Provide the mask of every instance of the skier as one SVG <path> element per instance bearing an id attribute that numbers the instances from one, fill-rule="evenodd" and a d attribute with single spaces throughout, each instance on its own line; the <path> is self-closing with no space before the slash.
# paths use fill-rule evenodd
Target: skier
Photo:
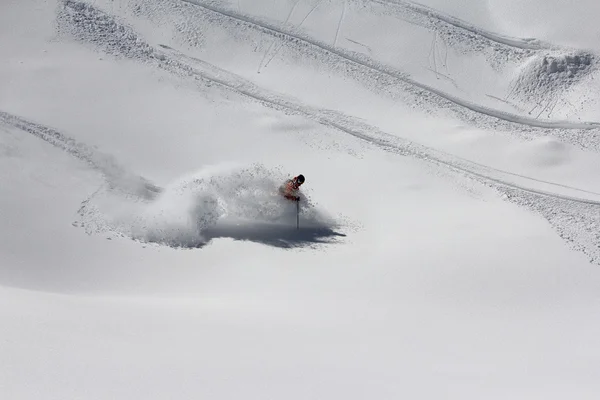
<path id="1" fill-rule="evenodd" d="M 300 186 L 304 183 L 305 177 L 301 174 L 291 179 L 288 179 L 279 189 L 280 194 L 281 194 L 287 199 L 293 201 L 298 201 L 301 199 L 298 195 L 299 190 Z"/>

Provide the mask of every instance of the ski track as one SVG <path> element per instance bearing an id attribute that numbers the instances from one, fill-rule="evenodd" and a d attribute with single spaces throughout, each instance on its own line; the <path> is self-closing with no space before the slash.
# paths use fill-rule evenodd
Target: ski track
<path id="1" fill-rule="evenodd" d="M 546 181 L 492 168 L 457 157 L 384 132 L 378 128 L 336 111 L 314 108 L 288 98 L 271 93 L 238 76 L 199 59 L 191 57 L 168 46 L 161 45 L 162 51 L 147 44 L 128 27 L 119 26 L 118 30 L 129 40 L 128 46 L 122 47 L 113 39 L 101 39 L 86 32 L 80 32 L 76 29 L 95 29 L 94 20 L 87 20 L 72 31 L 80 40 L 93 44 L 116 56 L 123 56 L 164 69 L 179 76 L 203 82 L 205 86 L 216 86 L 258 102 L 264 106 L 290 114 L 300 115 L 324 125 L 362 140 L 383 150 L 404 156 L 410 156 L 446 169 L 494 189 L 509 201 L 537 212 L 546 218 L 564 240 L 573 248 L 586 254 L 592 262 L 600 264 L 600 250 L 598 245 L 600 224 L 600 199 L 570 196 L 538 189 L 502 179 L 494 174 L 508 175 L 597 196 L 594 192 Z M 86 6 L 90 17 L 101 17 L 99 23 L 110 26 L 116 22 L 107 23 L 106 14 Z M 4 113 L 3 119 L 13 120 L 13 125 L 23 126 L 27 129 L 32 127 L 19 119 Z M 72 151 L 74 146 L 60 146 L 84 160 L 90 159 L 85 152 Z M 43 131 L 38 124 L 36 131 Z"/>
<path id="2" fill-rule="evenodd" d="M 225 9 L 214 4 L 197 0 L 179 0 L 231 19 L 248 24 L 260 30 L 272 35 L 285 37 L 289 40 L 304 43 L 356 65 L 369 69 L 377 73 L 382 74 L 437 96 L 458 106 L 479 114 L 508 122 L 531 127 L 551 129 L 578 129 L 587 130 L 600 128 L 600 122 L 581 122 L 542 120 L 510 113 L 479 105 L 460 98 L 410 78 L 407 74 L 388 67 L 363 54 L 355 53 L 345 49 L 332 46 L 303 34 L 290 31 L 282 26 L 278 26 L 249 15 L 240 14 L 232 10 Z"/>
<path id="3" fill-rule="evenodd" d="M 333 44 L 333 47 L 336 48 L 337 46 L 338 39 L 341 29 L 344 18 L 346 11 L 346 5 L 347 4 L 343 3 L 343 6 L 337 26 L 336 32 Z"/>
<path id="4" fill-rule="evenodd" d="M 157 194 L 161 192 L 160 188 L 154 185 L 144 178 L 135 175 L 127 171 L 121 166 L 116 161 L 113 157 L 93 150 L 89 147 L 72 139 L 56 130 L 52 128 L 35 123 L 18 116 L 0 110 L 0 122 L 28 133 L 64 151 L 87 164 L 94 169 L 100 171 L 103 175 L 111 188 L 120 190 L 126 193 L 138 196 L 147 199 L 154 198 Z"/>
<path id="5" fill-rule="evenodd" d="M 268 92 L 243 78 L 196 58 L 190 57 L 168 46 L 160 45 L 180 59 L 187 59 L 198 64 L 203 69 L 194 71 L 203 78 L 234 92 L 257 101 L 264 105 L 277 110 L 306 117 L 323 125 L 329 126 L 375 145 L 386 150 L 431 161 L 496 183 L 533 193 L 583 203 L 600 205 L 600 194 L 592 191 L 538 179 L 515 173 L 494 168 L 430 148 L 409 140 L 384 132 L 373 126 L 355 120 L 349 116 L 337 111 L 313 108 L 285 98 L 280 95 Z M 580 192 L 599 196 L 597 200 L 560 195 L 555 193 L 533 189 L 491 176 L 492 171 L 532 181 Z M 477 167 L 486 172 L 478 172 Z"/>
<path id="6" fill-rule="evenodd" d="M 557 47 L 533 38 L 526 39 L 507 36 L 485 30 L 460 19 L 446 14 L 424 5 L 414 2 L 402 0 L 371 0 L 372 2 L 387 6 L 394 6 L 405 9 L 429 18 L 446 23 L 456 28 L 464 30 L 476 35 L 483 37 L 491 41 L 511 47 L 526 50 L 558 49 Z"/>

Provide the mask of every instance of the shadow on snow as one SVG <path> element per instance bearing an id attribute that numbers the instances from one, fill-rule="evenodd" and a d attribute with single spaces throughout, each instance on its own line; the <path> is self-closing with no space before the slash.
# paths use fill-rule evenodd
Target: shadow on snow
<path id="1" fill-rule="evenodd" d="M 202 247 L 207 244 L 212 240 L 218 238 L 231 238 L 235 240 L 255 242 L 270 246 L 289 249 L 293 248 L 308 247 L 318 244 L 334 243 L 336 238 L 343 237 L 347 235 L 335 231 L 331 228 L 326 226 L 308 226 L 297 229 L 295 225 L 285 225 L 266 223 L 253 223 L 248 225 L 222 224 L 208 228 L 201 233 L 207 242 L 200 244 L 196 247 Z"/>

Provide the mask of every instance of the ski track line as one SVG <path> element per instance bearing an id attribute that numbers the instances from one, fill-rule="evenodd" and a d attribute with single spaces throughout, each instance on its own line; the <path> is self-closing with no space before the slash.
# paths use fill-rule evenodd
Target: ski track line
<path id="1" fill-rule="evenodd" d="M 128 47 L 124 49 L 114 43 L 102 43 L 108 40 L 103 35 L 99 39 L 94 36 L 89 36 L 84 32 L 79 32 L 79 39 L 101 47 L 105 46 L 123 56 L 136 58 L 140 61 L 153 61 L 158 67 L 181 76 L 192 76 L 217 84 L 226 89 L 255 100 L 266 106 L 281 111 L 302 115 L 321 124 L 334 128 L 376 145 L 386 150 L 405 155 L 411 155 L 450 167 L 471 175 L 506 186 L 520 189 L 532 193 L 589 204 L 598 204 L 594 200 L 565 196 L 560 194 L 538 190 L 515 184 L 490 176 L 492 168 L 465 160 L 461 160 L 457 157 L 381 131 L 375 127 L 355 120 L 339 112 L 311 108 L 296 100 L 292 101 L 260 88 L 244 78 L 199 59 L 187 55 L 168 46 L 160 45 L 166 52 L 150 46 L 132 31 L 125 29 L 127 39 L 135 38 L 131 45 L 147 50 L 143 52 Z M 100 18 L 99 22 L 105 22 L 104 13 L 87 9 L 93 12 L 89 17 Z M 592 194 L 591 192 L 545 181 L 546 184 Z M 96 30 L 95 20 L 91 19 L 85 26 Z M 190 60 L 201 66 L 201 71 L 189 64 Z M 511 175 L 540 182 L 542 181 L 516 174 Z M 499 170 L 495 170 L 504 174 L 512 174 Z"/>
<path id="2" fill-rule="evenodd" d="M 179 0 L 231 19 L 249 24 L 272 35 L 283 36 L 293 41 L 302 42 L 343 59 L 349 62 L 369 69 L 377 73 L 385 75 L 435 95 L 454 104 L 480 114 L 490 117 L 509 122 L 532 127 L 554 129 L 595 129 L 600 128 L 600 122 L 584 122 L 554 121 L 550 120 L 542 121 L 532 118 L 489 108 L 457 97 L 415 80 L 403 73 L 381 64 L 363 54 L 352 53 L 341 48 L 336 48 L 302 34 L 289 31 L 282 27 L 278 27 L 254 17 L 229 10 L 197 0 Z"/>
<path id="3" fill-rule="evenodd" d="M 488 31 L 471 24 L 458 18 L 449 15 L 424 5 L 414 2 L 403 0 L 371 0 L 372 2 L 387 6 L 394 6 L 403 8 L 432 19 L 444 22 L 455 27 L 485 38 L 491 41 L 508 46 L 525 50 L 557 49 L 556 47 L 547 43 L 541 41 L 537 39 L 532 39 L 516 38 Z"/>
<path id="4" fill-rule="evenodd" d="M 91 150 L 84 145 L 76 142 L 74 139 L 69 138 L 57 131 L 52 129 L 26 120 L 22 118 L 0 110 L 0 121 L 7 125 L 12 126 L 29 133 L 60 149 L 85 162 L 96 169 L 100 169 L 97 158 Z"/>
<path id="5" fill-rule="evenodd" d="M 416 142 L 386 133 L 371 125 L 361 122 L 353 121 L 351 117 L 340 112 L 331 110 L 318 109 L 285 99 L 278 95 L 269 93 L 241 77 L 199 59 L 185 55 L 177 50 L 163 45 L 162 47 L 184 58 L 190 59 L 202 65 L 204 70 L 200 71 L 188 65 L 193 70 L 204 79 L 257 101 L 262 104 L 281 111 L 285 111 L 306 117 L 321 124 L 338 130 L 375 145 L 385 150 L 407 156 L 412 156 L 447 167 L 478 178 L 501 185 L 540 195 L 587 204 L 600 205 L 600 200 L 595 200 L 564 195 L 542 190 L 535 189 L 490 176 L 489 172 L 495 171 L 499 173 L 584 193 L 600 196 L 600 193 L 543 180 L 494 168 L 424 146 Z M 480 168 L 484 171 L 479 173 L 476 168 Z"/>
<path id="6" fill-rule="evenodd" d="M 137 190 L 132 190 L 130 194 L 138 195 L 147 199 L 152 198 L 156 195 L 161 192 L 160 188 L 152 184 L 144 178 L 127 172 L 124 168 L 120 166 L 112 156 L 99 153 L 52 128 L 29 121 L 21 117 L 2 111 L 0 111 L 0 122 L 28 133 L 44 141 L 84 162 L 94 169 L 100 171 L 108 182 L 114 187 L 127 191 L 128 187 L 118 184 L 126 181 L 137 186 Z"/>
<path id="7" fill-rule="evenodd" d="M 263 63 L 272 47 L 274 46 L 276 39 L 274 39 L 270 46 L 265 53 L 259 65 L 257 72 L 260 73 L 260 70 Z M 293 13 L 300 1 L 301 0 L 296 0 L 296 1 L 293 6 L 289 12 L 285 21 L 284 24 L 288 22 Z M 264 65 L 265 69 L 270 62 L 275 56 L 279 50 L 281 46 L 279 46 L 275 51 L 269 61 Z M 239 12 L 239 8 L 238 6 L 238 10 Z"/>
<path id="8" fill-rule="evenodd" d="M 336 48 L 339 35 L 343 21 L 345 15 L 346 9 L 346 5 L 344 1 L 342 10 L 337 26 L 337 28 L 333 44 L 333 47 Z"/>
<path id="9" fill-rule="evenodd" d="M 77 39 L 106 51 L 116 57 L 125 57 L 160 68 L 184 78 L 191 78 L 197 81 L 204 81 L 203 86 L 214 84 L 218 88 L 252 99 L 267 107 L 289 114 L 302 115 L 319 123 L 349 134 L 382 149 L 396 154 L 414 157 L 454 172 L 490 188 L 505 196 L 507 201 L 535 212 L 548 221 L 562 239 L 566 241 L 573 250 L 581 252 L 588 256 L 591 262 L 600 264 L 600 254 L 597 243 L 599 237 L 594 226 L 600 224 L 598 209 L 600 202 L 536 190 L 488 176 L 491 168 L 477 168 L 475 163 L 466 163 L 454 157 L 396 136 L 381 133 L 379 129 L 338 112 L 314 109 L 269 95 L 252 83 L 236 75 L 164 45 L 159 46 L 179 54 L 189 60 L 194 60 L 209 71 L 199 72 L 187 63 L 177 61 L 177 57 L 165 57 L 166 53 L 150 47 L 130 29 L 125 27 L 108 26 L 108 33 L 112 33 L 114 27 L 119 32 L 123 31 L 124 39 L 128 45 L 124 47 L 106 34 L 106 14 L 95 11 L 84 17 L 85 23 L 77 19 L 62 21 L 74 25 L 71 33 Z"/>
<path id="10" fill-rule="evenodd" d="M 600 196 L 600 193 L 563 184 L 553 182 L 541 179 L 530 177 L 529 176 L 500 169 L 496 168 L 467 159 L 454 155 L 450 155 L 453 157 L 466 163 L 486 169 L 490 171 L 494 171 L 503 174 L 513 176 L 532 181 L 550 185 L 584 193 Z"/>

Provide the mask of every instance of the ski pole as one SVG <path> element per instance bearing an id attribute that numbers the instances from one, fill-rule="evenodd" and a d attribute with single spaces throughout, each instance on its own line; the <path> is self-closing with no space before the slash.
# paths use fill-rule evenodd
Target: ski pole
<path id="1" fill-rule="evenodd" d="M 295 203 L 297 203 L 297 229 L 299 229 L 299 204 L 300 200 L 299 200 Z"/>

